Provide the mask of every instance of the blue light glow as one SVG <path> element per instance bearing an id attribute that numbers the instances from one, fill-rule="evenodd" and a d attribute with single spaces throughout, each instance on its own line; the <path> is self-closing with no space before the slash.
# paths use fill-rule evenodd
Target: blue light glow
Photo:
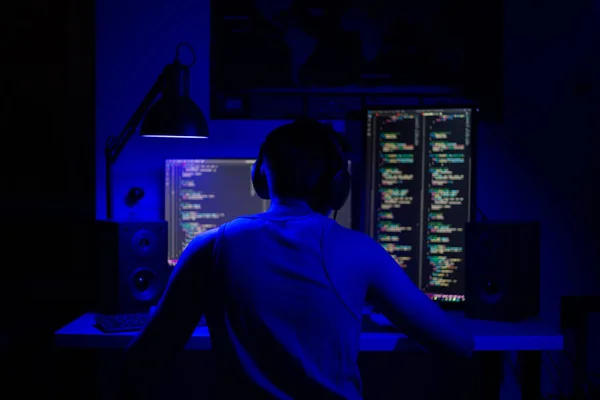
<path id="1" fill-rule="evenodd" d="M 188 136 L 168 135 L 142 135 L 143 137 L 152 138 L 168 138 L 187 139 L 207 139 L 207 137 L 201 136 Z"/>

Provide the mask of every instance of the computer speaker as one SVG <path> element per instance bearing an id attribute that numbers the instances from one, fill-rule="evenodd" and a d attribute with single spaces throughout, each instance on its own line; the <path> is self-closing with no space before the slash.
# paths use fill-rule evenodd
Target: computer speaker
<path id="1" fill-rule="evenodd" d="M 470 318 L 498 321 L 514 322 L 537 316 L 540 308 L 540 226 L 538 222 L 519 222 L 515 223 L 493 222 L 473 222 L 467 224 L 466 230 L 465 265 L 466 270 L 465 315 Z"/>
<path id="2" fill-rule="evenodd" d="M 148 312 L 151 306 L 156 304 L 164 291 L 170 275 L 170 268 L 167 262 L 167 221 L 153 221 L 149 222 L 135 221 L 98 220 L 96 224 L 96 297 L 95 312 L 106 314 Z"/>

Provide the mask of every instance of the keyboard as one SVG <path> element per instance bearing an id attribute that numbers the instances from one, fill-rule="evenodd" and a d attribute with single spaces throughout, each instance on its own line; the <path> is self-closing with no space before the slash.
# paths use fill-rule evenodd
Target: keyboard
<path id="1" fill-rule="evenodd" d="M 135 314 L 98 315 L 95 316 L 95 327 L 105 333 L 133 332 L 142 330 L 147 324 L 150 318 L 150 313 L 137 313 Z M 198 326 L 205 326 L 206 324 L 203 316 Z"/>
<path id="2" fill-rule="evenodd" d="M 105 333 L 129 332 L 142 330 L 146 325 L 150 317 L 146 312 L 142 314 L 128 314 L 106 315 L 96 315 L 95 317 L 96 327 Z"/>

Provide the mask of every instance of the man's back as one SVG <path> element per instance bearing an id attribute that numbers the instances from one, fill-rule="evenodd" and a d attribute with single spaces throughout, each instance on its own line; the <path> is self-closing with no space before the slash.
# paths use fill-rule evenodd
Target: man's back
<path id="1" fill-rule="evenodd" d="M 431 351 L 469 357 L 474 348 L 473 337 L 423 294 L 382 247 L 366 235 L 343 228 L 330 219 L 316 213 L 278 212 L 271 210 L 264 214 L 241 218 L 198 236 L 184 251 L 153 317 L 128 348 L 124 371 L 126 391 L 142 386 L 165 366 L 177 351 L 183 348 L 202 315 L 206 316 L 217 363 L 218 398 L 292 399 L 327 398 L 359 399 L 361 391 L 360 376 L 356 362 L 359 350 L 361 323 L 361 310 L 367 296 L 401 331 Z"/>
<path id="2" fill-rule="evenodd" d="M 365 263 L 359 262 L 360 250 L 351 243 L 342 243 L 345 235 L 355 236 L 328 218 L 314 213 L 304 215 L 288 216 L 266 213 L 237 219 L 223 226 L 218 233 L 215 247 L 212 303 L 207 311 L 207 319 L 223 385 L 219 385 L 221 391 L 231 389 L 260 398 L 360 398 L 361 382 L 356 360 L 359 350 L 361 309 L 366 295 L 367 284 L 364 278 Z M 228 386 L 227 381 L 237 383 Z"/>
<path id="3" fill-rule="evenodd" d="M 473 337 L 465 332 L 419 290 L 389 254 L 377 243 L 366 235 L 343 228 L 325 216 L 342 207 L 350 191 L 351 179 L 347 171 L 346 149 L 340 135 L 316 121 L 298 121 L 273 130 L 261 146 L 259 157 L 252 170 L 252 184 L 259 197 L 272 201 L 269 211 L 263 214 L 238 219 L 196 237 L 181 255 L 163 296 L 149 323 L 129 346 L 124 371 L 124 389 L 131 389 L 152 378 L 183 348 L 203 314 L 207 318 L 221 382 L 219 393 L 225 398 L 269 398 L 288 399 L 337 398 L 360 399 L 361 383 L 357 363 L 361 325 L 361 310 L 367 296 L 404 333 L 430 350 L 469 357 L 473 349 Z"/>

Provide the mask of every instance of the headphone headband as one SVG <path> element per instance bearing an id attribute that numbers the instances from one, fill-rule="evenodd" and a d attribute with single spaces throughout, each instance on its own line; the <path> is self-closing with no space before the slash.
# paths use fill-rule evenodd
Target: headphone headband
<path id="1" fill-rule="evenodd" d="M 313 136 L 317 140 L 326 140 L 335 153 L 336 161 L 341 161 L 339 168 L 336 164 L 333 176 L 328 177 L 326 176 L 319 178 L 319 182 L 322 186 L 323 190 L 322 206 L 327 209 L 339 210 L 344 204 L 349 196 L 351 185 L 351 178 L 348 168 L 348 160 L 346 154 L 350 147 L 348 141 L 338 132 L 329 126 L 325 128 L 322 123 L 312 120 L 306 121 L 297 121 L 292 124 L 305 124 L 304 134 Z M 266 199 L 270 198 L 268 183 L 263 167 L 265 154 L 269 150 L 268 146 L 274 144 L 273 140 L 278 137 L 278 134 L 285 134 L 277 129 L 269 134 L 261 146 L 258 158 L 252 170 L 252 179 L 254 188 L 259 197 Z"/>

